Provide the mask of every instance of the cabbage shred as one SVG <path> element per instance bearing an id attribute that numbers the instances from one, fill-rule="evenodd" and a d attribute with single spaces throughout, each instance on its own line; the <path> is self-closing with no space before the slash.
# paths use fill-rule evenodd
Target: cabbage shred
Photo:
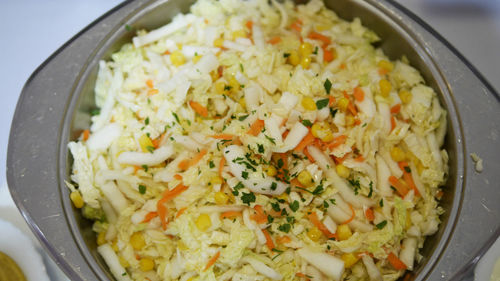
<path id="1" fill-rule="evenodd" d="M 438 203 L 447 175 L 447 151 L 442 149 L 447 113 L 441 106 L 433 89 L 427 86 L 419 72 L 404 59 L 392 61 L 371 44 L 381 39 L 357 18 L 350 22 L 343 20 L 317 0 L 298 6 L 289 1 L 199 0 L 187 15 L 178 15 L 168 25 L 152 31 L 139 30 L 131 43 L 126 44 L 107 61 L 101 61 L 95 88 L 97 110 L 93 112 L 90 136 L 84 136 L 68 145 L 74 160 L 70 189 L 81 194 L 85 205 L 82 209 L 102 215 L 92 216 L 100 252 L 118 280 L 383 280 L 396 280 L 423 258 L 418 252 L 426 237 L 437 231 L 443 211 Z"/>

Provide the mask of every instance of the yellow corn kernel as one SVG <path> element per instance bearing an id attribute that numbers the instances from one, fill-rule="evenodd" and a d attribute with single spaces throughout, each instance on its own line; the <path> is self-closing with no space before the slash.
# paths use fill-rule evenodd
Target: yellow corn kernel
<path id="1" fill-rule="evenodd" d="M 338 164 L 336 167 L 336 171 L 339 176 L 343 178 L 348 178 L 350 174 L 350 172 L 349 168 L 348 168 L 342 164 Z"/>
<path id="2" fill-rule="evenodd" d="M 337 235 L 340 241 L 346 240 L 352 236 L 352 233 L 350 227 L 346 224 L 342 224 L 338 226 L 337 231 Z"/>
<path id="3" fill-rule="evenodd" d="M 217 192 L 216 192 L 214 196 L 215 202 L 219 205 L 223 205 L 227 204 L 227 203 L 229 199 L 228 195 L 223 192 L 219 192 L 221 191 Z"/>
<path id="4" fill-rule="evenodd" d="M 200 231 L 205 231 L 212 226 L 211 220 L 209 215 L 207 214 L 202 214 L 196 219 L 195 223 L 197 227 Z"/>
<path id="5" fill-rule="evenodd" d="M 386 60 L 382 60 L 378 62 L 378 66 L 383 69 L 389 72 L 393 70 L 394 66 L 392 63 Z"/>
<path id="6" fill-rule="evenodd" d="M 139 266 L 141 271 L 145 272 L 150 271 L 154 269 L 155 264 L 153 260 L 149 258 L 142 258 L 139 262 Z"/>
<path id="7" fill-rule="evenodd" d="M 178 67 L 179 66 L 184 64 L 185 62 L 185 58 L 182 52 L 178 50 L 176 51 L 175 51 L 170 55 L 170 59 L 173 65 Z"/>
<path id="8" fill-rule="evenodd" d="M 115 239 L 112 243 L 112 244 L 111 246 L 114 251 L 117 252 L 119 251 L 119 248 L 117 244 L 117 240 Z"/>
<path id="9" fill-rule="evenodd" d="M 135 250 L 139 250 L 143 249 L 146 244 L 143 234 L 140 232 L 136 232 L 130 236 L 130 243 L 134 249 Z"/>
<path id="10" fill-rule="evenodd" d="M 331 130 L 327 124 L 323 122 L 316 122 L 311 128 L 311 132 L 314 137 L 319 138 L 321 141 L 325 142 L 329 142 L 333 141 L 334 138 Z"/>
<path id="11" fill-rule="evenodd" d="M 412 98 L 412 93 L 406 90 L 401 90 L 398 94 L 403 104 L 407 104 L 411 102 Z"/>
<path id="12" fill-rule="evenodd" d="M 388 97 L 390 92 L 392 88 L 392 87 L 391 83 L 387 80 L 385 79 L 381 79 L 379 82 L 380 94 L 384 97 Z"/>
<path id="13" fill-rule="evenodd" d="M 411 218 L 411 214 L 409 209 L 407 209 L 406 216 L 406 222 L 405 229 L 408 230 L 411 226 L 412 223 Z"/>
<path id="14" fill-rule="evenodd" d="M 240 107 L 241 105 L 243 109 L 246 109 L 246 102 L 244 97 L 242 97 L 239 101 Z"/>
<path id="15" fill-rule="evenodd" d="M 288 199 L 289 195 L 285 192 L 283 193 L 277 197 L 278 199 L 288 201 Z"/>
<path id="16" fill-rule="evenodd" d="M 72 201 L 74 206 L 79 209 L 83 207 L 84 206 L 84 202 L 82 197 L 79 191 L 75 191 L 71 192 L 70 197 L 71 201 Z"/>
<path id="17" fill-rule="evenodd" d="M 143 134 L 138 140 L 142 151 L 144 152 L 148 152 L 152 149 L 154 149 L 154 146 L 151 139 L 145 134 Z"/>
<path id="18" fill-rule="evenodd" d="M 210 183 L 213 185 L 220 184 L 224 183 L 223 182 L 222 178 L 218 176 L 215 176 L 210 179 Z"/>
<path id="19" fill-rule="evenodd" d="M 316 242 L 317 241 L 319 240 L 322 234 L 322 232 L 315 226 L 313 226 L 307 233 L 307 235 L 311 240 Z"/>
<path id="20" fill-rule="evenodd" d="M 238 90 L 240 88 L 240 84 L 239 83 L 235 77 L 231 75 L 228 80 L 229 82 L 229 86 L 231 86 L 231 89 L 234 90 Z"/>
<path id="21" fill-rule="evenodd" d="M 390 154 L 394 161 L 398 162 L 406 160 L 406 155 L 404 151 L 400 148 L 396 146 L 391 149 Z"/>
<path id="22" fill-rule="evenodd" d="M 177 247 L 177 248 L 181 250 L 185 250 L 190 249 L 181 241 L 183 240 L 178 240 Z"/>
<path id="23" fill-rule="evenodd" d="M 343 97 L 344 98 L 340 98 L 337 103 L 338 106 L 341 111 L 346 111 L 350 101 L 347 98 Z"/>
<path id="24" fill-rule="evenodd" d="M 290 51 L 290 56 L 288 58 L 289 63 L 293 65 L 293 66 L 297 66 L 300 62 L 300 58 L 298 52 L 294 50 Z"/>
<path id="25" fill-rule="evenodd" d="M 312 185 L 313 184 L 313 180 L 311 174 L 306 170 L 304 170 L 300 172 L 297 178 L 298 180 L 303 186 L 308 187 Z"/>
<path id="26" fill-rule="evenodd" d="M 315 101 L 310 97 L 303 97 L 301 101 L 301 106 L 302 104 L 303 108 L 309 111 L 313 111 L 317 109 Z"/>
<path id="27" fill-rule="evenodd" d="M 421 174 L 422 172 L 425 168 L 421 161 L 410 151 L 409 150 L 406 154 L 408 158 L 409 159 L 415 164 L 418 173 Z"/>
<path id="28" fill-rule="evenodd" d="M 120 265 L 125 268 L 129 267 L 130 265 L 126 259 L 122 256 L 121 255 L 117 258 L 119 258 Z"/>
<path id="29" fill-rule="evenodd" d="M 313 51 L 313 47 L 310 43 L 306 42 L 305 42 L 301 44 L 299 48 L 299 52 L 302 57 L 307 57 L 311 55 Z"/>
<path id="30" fill-rule="evenodd" d="M 265 169 L 267 175 L 269 176 L 273 176 L 272 177 L 276 175 L 277 173 L 277 171 L 275 167 L 271 165 L 269 165 L 266 169 L 266 171 Z"/>
<path id="31" fill-rule="evenodd" d="M 216 39 L 215 39 L 213 43 L 214 47 L 219 47 L 219 48 L 223 46 L 224 39 L 222 38 L 218 38 Z"/>
<path id="32" fill-rule="evenodd" d="M 105 238 L 106 234 L 106 233 L 107 232 L 103 231 L 99 233 L 97 237 L 97 243 L 99 246 L 105 244 L 107 242 Z"/>
<path id="33" fill-rule="evenodd" d="M 344 253 L 341 257 L 341 258 L 344 262 L 344 267 L 346 268 L 350 268 L 359 261 L 360 258 L 355 254 L 353 253 Z"/>
<path id="34" fill-rule="evenodd" d="M 220 81 L 219 81 L 215 83 L 215 90 L 217 94 L 227 94 L 226 86 L 224 82 Z"/>
<path id="35" fill-rule="evenodd" d="M 355 122 L 354 117 L 351 115 L 349 114 L 345 116 L 345 126 L 353 126 Z"/>
<path id="36" fill-rule="evenodd" d="M 219 72 L 218 74 L 217 70 L 213 70 L 215 71 L 211 71 L 210 74 L 211 77 L 213 82 L 215 82 L 219 77 Z"/>
<path id="37" fill-rule="evenodd" d="M 316 27 L 315 27 L 318 32 L 319 30 L 319 32 L 328 30 L 332 27 L 330 25 L 326 24 L 322 24 L 320 25 L 316 25 Z"/>
<path id="38" fill-rule="evenodd" d="M 194 62 L 192 63 L 196 63 L 203 57 L 201 55 L 195 55 L 192 60 Z"/>
<path id="39" fill-rule="evenodd" d="M 301 65 L 303 69 L 309 69 L 311 62 L 311 58 L 309 57 L 302 57 L 302 58 L 300 62 Z"/>
<path id="40" fill-rule="evenodd" d="M 235 30 L 237 31 L 233 31 L 232 34 L 233 39 L 240 38 L 248 36 L 247 35 L 245 30 Z"/>

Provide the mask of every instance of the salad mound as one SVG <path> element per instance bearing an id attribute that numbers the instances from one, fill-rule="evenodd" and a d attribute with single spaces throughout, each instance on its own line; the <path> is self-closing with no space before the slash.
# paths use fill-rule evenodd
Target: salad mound
<path id="1" fill-rule="evenodd" d="M 101 61 L 95 88 L 95 101 L 98 109 L 92 111 L 92 126 L 68 146 L 74 160 L 71 178 L 67 183 L 73 205 L 94 222 L 98 251 L 117 280 L 396 280 L 422 259 L 419 250 L 427 237 L 437 231 L 443 211 L 438 202 L 443 193 L 439 187 L 446 182 L 448 155 L 442 147 L 446 131 L 446 111 L 441 107 L 436 94 L 405 58 L 391 60 L 372 44 L 381 39 L 357 18 L 350 22 L 341 19 L 318 0 L 295 6 L 291 1 L 243 0 L 198 0 L 189 14 L 180 14 L 165 26 L 151 31 L 137 30 L 132 42 L 125 45 L 107 61 Z"/>

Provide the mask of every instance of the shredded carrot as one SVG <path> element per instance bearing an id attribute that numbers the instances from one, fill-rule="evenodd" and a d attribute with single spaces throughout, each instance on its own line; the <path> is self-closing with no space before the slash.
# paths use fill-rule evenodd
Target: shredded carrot
<path id="1" fill-rule="evenodd" d="M 253 21 L 249 20 L 245 23 L 245 25 L 251 32 L 253 25 Z"/>
<path id="2" fill-rule="evenodd" d="M 363 156 L 361 155 L 357 156 L 359 157 L 354 158 L 354 161 L 361 162 L 363 162 L 365 160 Z"/>
<path id="3" fill-rule="evenodd" d="M 300 33 L 302 29 L 302 21 L 298 19 L 292 23 L 290 27 L 290 28 L 295 30 Z"/>
<path id="4" fill-rule="evenodd" d="M 329 105 L 330 107 L 333 106 L 333 105 L 336 101 L 335 97 L 331 96 L 329 96 Z"/>
<path id="5" fill-rule="evenodd" d="M 222 172 L 225 164 L 225 160 L 226 161 L 224 157 L 221 157 L 221 159 L 219 163 L 219 171 L 218 169 L 219 177 L 222 178 L 223 178 L 222 176 Z"/>
<path id="6" fill-rule="evenodd" d="M 401 104 L 397 104 L 395 105 L 392 107 L 391 107 L 390 111 L 392 114 L 396 114 L 400 112 L 401 106 Z"/>
<path id="7" fill-rule="evenodd" d="M 162 144 L 166 136 L 166 134 L 164 133 L 160 135 L 161 136 L 153 140 L 152 141 L 153 145 L 155 148 L 156 149 L 160 146 L 161 142 Z"/>
<path id="8" fill-rule="evenodd" d="M 389 179 L 389 181 L 392 187 L 394 187 L 399 194 L 403 197 L 407 194 L 409 190 L 408 189 L 406 185 L 401 182 L 394 176 L 390 176 Z"/>
<path id="9" fill-rule="evenodd" d="M 352 114 L 352 115 L 356 116 L 357 115 L 357 111 L 353 104 L 349 99 L 349 96 L 344 91 L 344 97 L 349 100 L 348 109 Z"/>
<path id="10" fill-rule="evenodd" d="M 347 139 L 347 137 L 346 135 L 342 135 L 336 138 L 329 144 L 328 148 L 333 149 L 343 144 L 344 144 Z"/>
<path id="11" fill-rule="evenodd" d="M 181 216 L 187 209 L 187 207 L 184 207 L 180 209 L 179 210 L 176 215 L 175 218 L 177 218 Z"/>
<path id="12" fill-rule="evenodd" d="M 220 251 L 218 251 L 207 263 L 204 269 L 205 272 L 207 270 L 216 262 L 220 255 Z"/>
<path id="13" fill-rule="evenodd" d="M 262 229 L 262 231 L 266 239 L 266 244 L 268 248 L 268 249 L 272 251 L 274 248 L 275 250 L 275 245 L 273 241 L 271 236 L 267 230 L 268 229 Z"/>
<path id="14" fill-rule="evenodd" d="M 303 188 L 305 187 L 299 182 L 297 178 L 295 178 L 291 180 L 290 183 L 295 186 L 297 186 Z"/>
<path id="15" fill-rule="evenodd" d="M 292 241 L 290 237 L 285 235 L 285 236 L 278 237 L 276 240 L 277 243 L 280 244 L 284 244 L 288 243 Z"/>
<path id="16" fill-rule="evenodd" d="M 299 272 L 298 273 L 297 271 L 296 276 L 302 278 L 306 278 L 306 280 L 310 281 L 309 280 L 311 279 L 309 278 L 308 277 L 308 276 L 303 273 Z"/>
<path id="17" fill-rule="evenodd" d="M 388 73 L 390 71 L 384 68 L 380 68 L 379 67 L 378 72 L 380 75 L 384 75 Z"/>
<path id="18" fill-rule="evenodd" d="M 161 222 L 163 230 L 166 230 L 166 225 L 167 227 L 168 222 L 166 218 L 167 214 L 167 209 L 165 205 L 163 204 L 162 200 L 159 200 L 157 203 L 157 212 Z"/>
<path id="19" fill-rule="evenodd" d="M 198 114 L 203 117 L 207 117 L 208 116 L 208 112 L 207 108 L 203 106 L 197 102 L 193 101 L 190 101 L 189 104 L 194 111 Z"/>
<path id="20" fill-rule="evenodd" d="M 302 152 L 306 146 L 307 146 L 313 143 L 315 138 L 312 134 L 310 130 L 309 131 L 308 133 L 294 149 L 295 152 Z"/>
<path id="21" fill-rule="evenodd" d="M 328 239 L 333 238 L 337 239 L 337 235 L 330 232 L 326 226 L 320 221 L 316 213 L 317 212 L 311 212 L 308 216 L 309 220 L 325 235 Z"/>
<path id="22" fill-rule="evenodd" d="M 144 219 L 141 223 L 146 223 L 150 221 L 154 218 L 158 216 L 158 213 L 156 212 L 151 212 L 147 213 Z"/>
<path id="23" fill-rule="evenodd" d="M 314 158 L 310 154 L 307 149 L 306 147 L 303 151 L 303 152 L 311 163 L 315 163 L 315 162 Z"/>
<path id="24" fill-rule="evenodd" d="M 157 203 L 157 211 L 160 218 L 162 224 L 162 228 L 165 230 L 168 223 L 166 216 L 167 214 L 167 209 L 164 203 L 165 203 L 171 200 L 186 190 L 187 190 L 188 187 L 183 185 L 184 184 L 178 184 L 174 189 L 170 190 L 166 190 L 162 193 L 162 197 Z"/>
<path id="25" fill-rule="evenodd" d="M 323 47 L 323 58 L 324 62 L 330 62 L 334 60 L 336 56 L 336 54 L 334 50 L 332 49 L 328 49 L 325 47 Z"/>
<path id="26" fill-rule="evenodd" d="M 142 167 L 135 165 L 134 166 L 134 174 L 136 174 L 138 170 L 140 170 Z"/>
<path id="27" fill-rule="evenodd" d="M 147 96 L 151 96 L 159 93 L 159 90 L 157 89 L 149 89 L 147 94 L 149 95 Z"/>
<path id="28" fill-rule="evenodd" d="M 153 88 L 154 86 L 153 80 L 150 79 L 149 78 L 146 82 L 147 87 L 149 88 Z"/>
<path id="29" fill-rule="evenodd" d="M 374 218 L 374 213 L 373 209 L 369 208 L 367 208 L 365 212 L 365 215 L 368 220 L 369 221 L 373 221 L 375 217 Z"/>
<path id="30" fill-rule="evenodd" d="M 435 196 L 438 200 L 440 200 L 444 194 L 445 193 L 441 190 L 437 192 Z"/>
<path id="31" fill-rule="evenodd" d="M 339 69 L 346 69 L 346 64 L 345 63 L 341 63 L 339 67 L 341 68 Z"/>
<path id="32" fill-rule="evenodd" d="M 211 135 L 210 137 L 217 139 L 226 140 L 232 140 L 235 136 L 231 134 L 220 134 L 216 135 Z"/>
<path id="33" fill-rule="evenodd" d="M 89 140 L 88 139 L 90 135 L 90 131 L 87 129 L 83 131 L 83 135 L 82 137 L 83 141 Z"/>
<path id="34" fill-rule="evenodd" d="M 286 131 L 282 134 L 282 138 L 284 139 L 288 136 L 289 132 L 289 130 L 284 130 Z"/>
<path id="35" fill-rule="evenodd" d="M 354 123 L 356 126 L 361 124 L 361 120 L 357 119 L 355 119 Z"/>
<path id="36" fill-rule="evenodd" d="M 411 170 L 409 173 L 407 170 L 408 169 L 409 171 L 409 167 L 407 162 L 403 161 L 401 162 L 398 163 L 398 164 L 400 168 L 403 172 L 403 178 L 410 188 L 413 189 L 416 196 L 420 196 L 420 193 L 415 184 L 413 178 L 411 174 Z"/>
<path id="37" fill-rule="evenodd" d="M 353 92 L 354 98 L 357 100 L 355 101 L 362 102 L 364 99 L 364 93 L 363 89 L 359 87 L 355 87 L 354 90 L 354 94 Z"/>
<path id="38" fill-rule="evenodd" d="M 387 258 L 391 265 L 397 270 L 406 270 L 407 268 L 406 264 L 403 263 L 396 255 L 391 252 L 388 256 Z"/>
<path id="39" fill-rule="evenodd" d="M 313 31 L 310 34 L 309 32 L 308 38 L 315 40 L 317 40 L 322 41 L 324 46 L 331 44 L 331 39 L 329 37 L 317 32 Z"/>
<path id="40" fill-rule="evenodd" d="M 396 121 L 394 116 L 391 116 L 390 123 L 391 121 L 391 132 L 393 131 L 396 126 Z"/>
<path id="41" fill-rule="evenodd" d="M 282 37 L 276 36 L 272 38 L 267 42 L 273 45 L 275 45 L 281 42 L 281 38 Z"/>
<path id="42" fill-rule="evenodd" d="M 355 212 L 351 204 L 349 204 L 349 207 L 351 211 L 351 217 L 349 219 L 342 223 L 343 224 L 347 224 L 351 222 L 355 217 Z"/>
<path id="43" fill-rule="evenodd" d="M 183 160 L 178 164 L 178 168 L 182 170 L 187 170 L 188 168 L 193 166 L 197 164 L 203 157 L 207 152 L 207 150 L 205 149 L 203 149 L 196 155 L 192 158 Z"/>
<path id="44" fill-rule="evenodd" d="M 267 222 L 267 217 L 265 214 L 261 205 L 256 205 L 255 204 L 254 209 L 256 213 L 256 214 L 253 215 L 252 214 L 251 219 L 255 220 L 258 224 L 262 224 Z"/>
<path id="45" fill-rule="evenodd" d="M 220 219 L 229 218 L 234 218 L 240 216 L 242 216 L 242 213 L 239 211 L 228 211 L 221 213 L 220 218 Z"/>
<path id="46" fill-rule="evenodd" d="M 163 55 L 169 55 L 172 53 L 168 50 L 164 52 Z"/>
<path id="47" fill-rule="evenodd" d="M 172 177 L 174 177 L 174 179 L 178 180 L 182 180 L 183 178 L 180 174 L 176 174 Z"/>
<path id="48" fill-rule="evenodd" d="M 264 125 L 265 125 L 263 120 L 257 119 L 251 126 L 247 133 L 254 136 L 257 136 L 261 131 L 264 127 Z"/>

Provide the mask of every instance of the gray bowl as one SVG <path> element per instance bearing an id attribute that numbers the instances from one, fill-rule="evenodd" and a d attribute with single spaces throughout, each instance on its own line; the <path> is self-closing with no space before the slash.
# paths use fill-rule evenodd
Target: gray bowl
<path id="1" fill-rule="evenodd" d="M 101 280 L 112 279 L 110 272 L 96 251 L 96 240 L 90 222 L 82 218 L 79 212 L 72 207 L 64 181 L 70 177 L 71 161 L 66 144 L 80 135 L 81 131 L 90 126 L 90 111 L 95 107 L 93 91 L 99 60 L 106 59 L 123 44 L 130 41 L 135 32 L 126 30 L 126 25 L 136 29 L 153 29 L 163 25 L 180 12 L 187 12 L 193 1 L 171 0 L 124 2 L 95 21 L 65 44 L 43 63 L 26 82 L 16 108 L 9 141 L 7 165 L 7 175 L 10 192 L 19 209 L 37 237 L 63 271 L 73 280 Z M 500 234 L 500 194 L 498 190 L 500 179 L 500 151 L 499 147 L 500 101 L 499 95 L 471 65 L 447 42 L 428 25 L 395 2 L 384 1 L 326 0 L 327 5 L 345 19 L 361 18 L 363 24 L 376 32 L 382 39 L 380 46 L 393 60 L 405 55 L 423 75 L 427 83 L 437 91 L 441 102 L 448 112 L 448 132 L 445 145 L 450 157 L 450 172 L 441 204 L 445 210 L 438 233 L 428 238 L 421 252 L 424 258 L 410 275 L 410 280 L 458 280 L 471 277 L 471 270 L 484 252 Z M 473 151 L 483 158 L 485 168 L 482 173 L 477 173 L 469 156 Z"/>

